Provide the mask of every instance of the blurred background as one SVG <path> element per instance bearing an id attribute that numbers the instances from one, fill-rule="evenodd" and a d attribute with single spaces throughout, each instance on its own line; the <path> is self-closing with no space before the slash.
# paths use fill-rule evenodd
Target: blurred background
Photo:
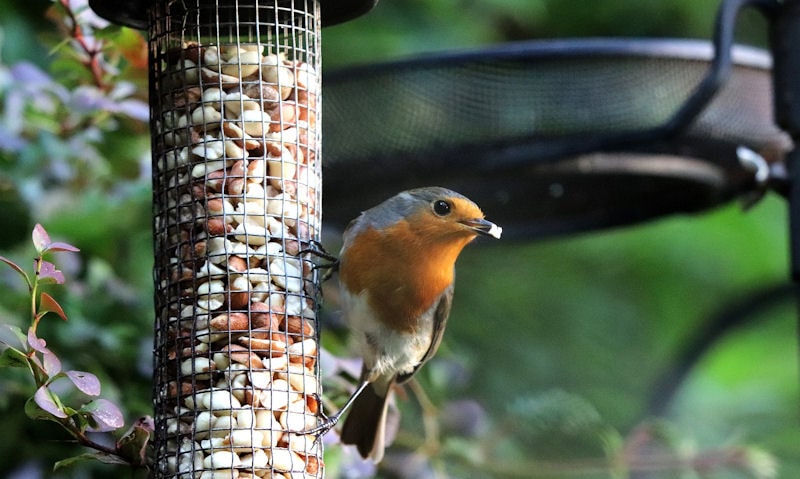
<path id="1" fill-rule="evenodd" d="M 400 428 L 391 451 L 378 471 L 328 440 L 327 477 L 416 477 L 693 478 L 800 477 L 800 439 L 797 311 L 788 294 L 787 210 L 782 198 L 771 193 L 747 212 L 736 201 L 699 214 L 671 216 L 630 226 L 533 241 L 476 242 L 459 259 L 454 306 L 440 353 L 420 372 L 419 387 L 398 395 Z M 0 0 L 0 218 L 0 253 L 26 266 L 33 253 L 29 238 L 34 222 L 42 223 L 55 239 L 77 245 L 81 254 L 55 257 L 67 278 L 67 286 L 48 290 L 64 305 L 70 321 L 45 320 L 39 333 L 71 368 L 92 371 L 101 378 L 104 396 L 121 404 L 129 421 L 151 412 L 152 264 L 149 131 L 147 126 L 146 43 L 139 32 L 107 24 L 87 10 L 85 0 Z M 578 37 L 670 37 L 710 39 L 717 0 L 382 0 L 368 16 L 322 31 L 324 70 L 449 50 L 472 49 L 514 40 Z M 0 368 L 0 418 L 6 440 L 0 442 L 0 477 L 145 477 L 144 472 L 91 464 L 51 473 L 53 462 L 79 452 L 55 425 L 29 420 L 22 409 L 33 389 L 29 377 Z M 0 268 L 0 322 L 26 326 L 26 290 L 9 268 Z M 346 357 L 346 336 L 337 323 L 335 284 L 327 285 L 323 344 L 335 357 Z M 736 37 L 740 43 L 765 46 L 764 20 L 752 12 L 742 15 Z M 84 44 L 104 47 L 101 63 L 90 63 L 63 4 L 85 25 Z M 327 377 L 335 404 L 344 398 L 335 378 Z M 328 250 L 337 251 L 340 239 L 331 233 L 323 238 Z"/>

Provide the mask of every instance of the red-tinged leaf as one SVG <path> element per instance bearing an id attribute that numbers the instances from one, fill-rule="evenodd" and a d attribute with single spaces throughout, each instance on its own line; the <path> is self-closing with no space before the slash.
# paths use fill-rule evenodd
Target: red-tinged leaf
<path id="1" fill-rule="evenodd" d="M 65 321 L 67 320 L 67 316 L 58 302 L 51 296 L 47 292 L 42 292 L 39 307 L 39 313 L 41 314 L 49 312 L 54 312 Z"/>
<path id="2" fill-rule="evenodd" d="M 83 411 L 89 412 L 96 422 L 98 427 L 87 429 L 93 432 L 106 432 L 115 430 L 124 426 L 124 418 L 120 409 L 113 403 L 104 399 L 98 399 L 89 403 L 80 409 Z"/>
<path id="3" fill-rule="evenodd" d="M 155 430 L 154 420 L 151 416 L 147 415 L 139 418 L 135 421 L 133 427 L 140 428 L 152 434 Z"/>
<path id="4" fill-rule="evenodd" d="M 61 242 L 51 242 L 46 249 L 46 252 L 60 252 L 58 251 L 67 252 L 80 252 L 79 248 L 78 248 L 67 243 Z"/>
<path id="5" fill-rule="evenodd" d="M 32 234 L 32 238 L 35 249 L 40 254 L 47 249 L 51 242 L 49 235 L 46 231 L 41 225 L 37 223 L 34 228 Z"/>
<path id="6" fill-rule="evenodd" d="M 69 417 L 61 409 L 54 397 L 52 392 L 45 386 L 41 386 L 36 392 L 34 396 L 35 403 L 44 411 L 51 415 L 62 419 Z"/>
<path id="7" fill-rule="evenodd" d="M 92 396 L 96 396 L 100 394 L 101 386 L 99 379 L 94 374 L 87 372 L 70 370 L 65 372 L 66 375 L 79 390 L 88 395 Z"/>
<path id="8" fill-rule="evenodd" d="M 26 283 L 28 281 L 28 277 L 26 272 L 18 265 L 14 262 L 7 258 L 3 256 L 0 256 L 0 260 L 8 265 L 13 269 L 16 271 L 26 279 Z"/>
<path id="9" fill-rule="evenodd" d="M 51 283 L 59 284 L 63 284 L 65 280 L 63 273 L 55 267 L 53 263 L 46 261 L 41 261 L 41 263 L 38 276 L 40 281 L 46 284 Z"/>
<path id="10" fill-rule="evenodd" d="M 148 443 L 154 430 L 154 422 L 151 417 L 147 416 L 138 419 L 116 444 L 117 453 L 135 465 L 146 465 L 148 458 L 147 454 L 148 448 Z"/>

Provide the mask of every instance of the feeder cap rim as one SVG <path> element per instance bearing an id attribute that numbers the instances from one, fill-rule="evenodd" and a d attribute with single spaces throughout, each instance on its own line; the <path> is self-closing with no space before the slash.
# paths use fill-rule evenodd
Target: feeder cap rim
<path id="1" fill-rule="evenodd" d="M 114 23 L 140 30 L 148 30 L 147 10 L 157 0 L 129 0 L 122 2 L 115 0 L 89 0 L 89 5 L 94 12 L 101 17 Z M 320 0 L 322 15 L 322 26 L 327 27 L 348 21 L 367 13 L 376 6 L 379 0 Z M 291 0 L 283 0 L 287 3 L 291 3 Z"/>

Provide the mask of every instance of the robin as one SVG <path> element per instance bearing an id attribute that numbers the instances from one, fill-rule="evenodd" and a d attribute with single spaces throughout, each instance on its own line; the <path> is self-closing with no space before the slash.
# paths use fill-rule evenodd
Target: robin
<path id="1" fill-rule="evenodd" d="M 452 303 L 455 262 L 462 249 L 480 234 L 500 238 L 503 229 L 485 219 L 481 210 L 475 203 L 458 193 L 441 187 L 426 187 L 403 192 L 360 214 L 345 230 L 338 264 L 342 312 L 363 363 L 359 386 L 340 410 L 309 432 L 323 434 L 335 425 L 346 410 L 351 409 L 342 427 L 341 441 L 346 444 L 355 444 L 361 455 L 377 463 L 383 458 L 387 399 L 394 385 L 407 381 L 435 354 L 441 341 Z"/>

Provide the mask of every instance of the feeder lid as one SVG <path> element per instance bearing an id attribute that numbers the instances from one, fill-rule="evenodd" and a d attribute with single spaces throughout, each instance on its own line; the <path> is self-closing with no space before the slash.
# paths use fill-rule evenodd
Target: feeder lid
<path id="1" fill-rule="evenodd" d="M 583 39 L 514 43 L 477 51 L 440 54 L 403 61 L 357 67 L 324 73 L 323 134 L 325 199 L 323 216 L 328 227 L 342 227 L 360 211 L 406 188 L 437 184 L 451 188 L 477 201 L 489 218 L 504 227 L 504 236 L 530 239 L 635 223 L 669 214 L 699 211 L 764 190 L 751 161 L 741 161 L 742 151 L 763 160 L 762 169 L 781 164 L 792 141 L 774 123 L 769 53 L 749 47 L 733 47 L 731 75 L 713 98 L 678 130 L 663 128 L 692 97 L 709 70 L 715 52 L 710 43 L 700 41 L 621 39 Z"/>
<path id="2" fill-rule="evenodd" d="M 89 5 L 96 14 L 112 22 L 141 30 L 148 30 L 147 10 L 156 0 L 89 0 Z M 379 0 L 320 0 L 322 15 L 322 26 L 329 26 L 344 22 L 355 18 L 368 12 L 377 4 Z M 281 3 L 291 3 L 291 0 L 281 0 Z"/>

